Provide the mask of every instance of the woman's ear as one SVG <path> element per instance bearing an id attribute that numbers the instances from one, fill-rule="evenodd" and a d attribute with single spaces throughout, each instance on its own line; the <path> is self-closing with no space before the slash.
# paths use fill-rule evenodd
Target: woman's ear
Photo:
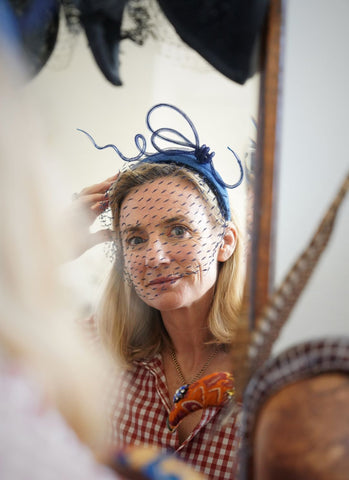
<path id="1" fill-rule="evenodd" d="M 233 224 L 229 224 L 229 225 L 225 227 L 225 231 L 218 253 L 217 261 L 221 262 L 225 262 L 231 257 L 235 250 L 237 242 L 237 232 L 235 227 Z"/>

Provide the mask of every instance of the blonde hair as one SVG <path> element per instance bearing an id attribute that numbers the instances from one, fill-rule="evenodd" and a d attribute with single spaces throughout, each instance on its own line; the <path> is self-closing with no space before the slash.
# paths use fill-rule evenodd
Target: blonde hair
<path id="1" fill-rule="evenodd" d="M 160 312 L 144 303 L 138 296 L 133 286 L 128 283 L 123 273 L 124 269 L 123 255 L 121 243 L 119 236 L 119 216 L 121 204 L 132 188 L 152 181 L 162 177 L 179 176 L 191 182 L 201 194 L 203 199 L 212 207 L 216 220 L 224 227 L 226 223 L 220 212 L 216 197 L 201 177 L 197 174 L 174 164 L 159 164 L 143 163 L 134 168 L 120 174 L 112 189 L 109 197 L 113 218 L 113 225 L 116 235 L 117 253 L 98 311 L 98 320 L 99 328 L 102 339 L 118 362 L 125 367 L 129 367 L 133 361 L 148 357 L 160 352 L 167 334 L 162 322 Z M 237 242 L 234 254 L 225 262 L 220 265 L 214 298 L 208 320 L 208 326 L 215 342 L 229 344 L 233 341 L 242 300 L 244 277 L 242 261 L 242 237 L 237 224 L 237 220 L 233 218 L 232 222 L 237 230 Z"/>
<path id="2" fill-rule="evenodd" d="M 52 155 L 44 146 L 40 118 L 24 96 L 25 91 L 13 87 L 15 83 L 7 68 L 2 68 L 5 73 L 0 79 L 0 95 L 2 99 L 0 141 L 0 195 L 2 207 L 0 211 L 0 366 L 15 363 L 26 378 L 36 385 L 38 390 L 62 415 L 83 443 L 89 446 L 99 459 L 103 459 L 107 424 L 100 405 L 101 399 L 99 377 L 105 363 L 87 347 L 85 340 L 74 322 L 78 313 L 77 304 L 72 304 L 60 276 L 61 261 L 69 257 L 70 246 L 76 241 L 59 227 L 63 198 L 61 194 L 62 184 L 57 185 L 57 172 Z M 0 50 L 0 64 L 4 67 L 4 59 Z"/>

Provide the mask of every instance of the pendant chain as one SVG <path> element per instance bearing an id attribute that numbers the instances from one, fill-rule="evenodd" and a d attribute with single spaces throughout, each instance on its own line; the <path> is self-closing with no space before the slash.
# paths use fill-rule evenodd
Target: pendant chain
<path id="1" fill-rule="evenodd" d="M 217 354 L 219 350 L 219 345 L 217 345 L 215 349 L 210 355 L 198 373 L 188 382 L 186 381 L 180 366 L 177 359 L 176 354 L 173 348 L 170 351 L 170 355 L 177 372 L 178 376 L 181 381 L 183 385 L 188 383 L 191 384 L 198 380 L 204 373 L 208 367 L 210 363 Z"/>

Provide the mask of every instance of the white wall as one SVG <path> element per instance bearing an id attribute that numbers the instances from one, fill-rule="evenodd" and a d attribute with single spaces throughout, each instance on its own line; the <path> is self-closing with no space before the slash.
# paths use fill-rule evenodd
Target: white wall
<path id="1" fill-rule="evenodd" d="M 56 156 L 66 178 L 69 192 L 79 191 L 87 185 L 99 182 L 112 175 L 123 165 L 113 150 L 97 151 L 83 134 L 76 132 L 79 127 L 91 133 L 99 144 L 115 143 L 125 155 L 134 156 L 137 152 L 134 145 L 134 135 L 141 132 L 147 136 L 145 116 L 149 108 L 159 102 L 173 103 L 186 112 L 193 121 L 198 131 L 201 142 L 210 146 L 216 153 L 214 164 L 227 183 L 234 183 L 239 174 L 233 155 L 227 150 L 227 146 L 233 147 L 243 160 L 250 143 L 250 138 L 255 138 L 256 134 L 251 117 L 256 118 L 258 95 L 258 76 L 241 86 L 229 80 L 211 67 L 197 54 L 182 43 L 181 47 L 172 47 L 180 42 L 168 25 L 166 36 L 171 36 L 171 43 L 165 44 L 149 40 L 142 48 L 126 41 L 121 44 L 120 69 L 123 87 L 116 87 L 107 82 L 96 65 L 83 33 L 75 39 L 70 37 L 63 28 L 60 33 L 59 41 L 49 62 L 40 73 L 26 88 L 28 94 L 37 104 L 42 114 L 46 139 Z M 88 301 L 95 298 L 95 290 L 109 265 L 102 248 L 96 248 L 87 253 L 73 265 L 72 272 L 79 277 L 82 292 Z M 242 187 L 231 193 L 232 202 L 244 218 L 244 188 Z"/>
<path id="2" fill-rule="evenodd" d="M 306 245 L 349 169 L 348 134 L 349 94 L 348 90 L 349 64 L 348 50 L 349 42 L 349 2 L 345 0 L 288 0 L 286 25 L 281 140 L 278 203 L 276 258 L 276 284 L 281 280 L 292 263 Z M 349 195 L 340 211 L 333 236 L 307 288 L 303 293 L 276 347 L 279 350 L 297 341 L 316 336 L 334 334 L 349 334 Z"/>

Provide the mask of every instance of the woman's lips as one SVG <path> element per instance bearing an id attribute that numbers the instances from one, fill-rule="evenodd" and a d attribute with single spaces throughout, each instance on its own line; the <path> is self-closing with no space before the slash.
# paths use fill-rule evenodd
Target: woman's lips
<path id="1" fill-rule="evenodd" d="M 180 276 L 168 276 L 166 277 L 159 277 L 155 279 L 150 281 L 148 284 L 148 286 L 159 286 L 167 284 L 172 284 L 182 277 Z"/>

